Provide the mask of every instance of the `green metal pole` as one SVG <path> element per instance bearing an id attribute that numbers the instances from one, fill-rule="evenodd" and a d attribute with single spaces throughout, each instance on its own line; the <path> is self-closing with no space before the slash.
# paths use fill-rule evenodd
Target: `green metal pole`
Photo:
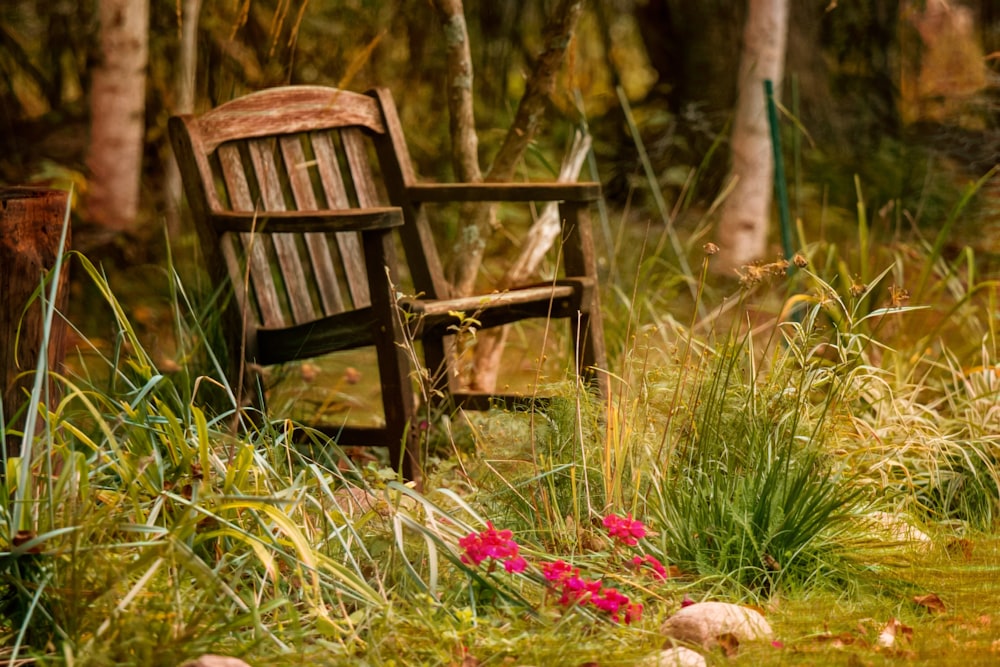
<path id="1" fill-rule="evenodd" d="M 782 242 L 785 258 L 790 260 L 794 254 L 787 187 L 776 104 L 774 100 L 774 90 L 772 81 L 766 78 L 764 85 L 774 159 L 774 178 L 776 198 L 778 203 Z"/>

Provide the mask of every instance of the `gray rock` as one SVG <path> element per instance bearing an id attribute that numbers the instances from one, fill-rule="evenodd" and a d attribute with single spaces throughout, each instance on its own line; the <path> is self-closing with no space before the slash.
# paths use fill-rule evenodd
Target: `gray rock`
<path id="1" fill-rule="evenodd" d="M 675 647 L 658 652 L 648 657 L 639 663 L 638 667 L 706 667 L 706 660 L 700 653 L 685 647 Z"/>
<path id="2" fill-rule="evenodd" d="M 931 538 L 925 533 L 910 523 L 904 516 L 880 511 L 876 511 L 865 516 L 870 530 L 879 538 L 891 542 L 901 543 L 917 551 L 925 552 L 930 550 L 933 545 Z"/>
<path id="3" fill-rule="evenodd" d="M 667 620 L 661 628 L 661 633 L 667 637 L 682 642 L 701 646 L 709 650 L 716 646 L 720 636 L 729 635 L 741 642 L 772 640 L 773 632 L 768 622 L 759 612 L 739 605 L 720 602 L 700 602 L 683 608 Z"/>
<path id="4" fill-rule="evenodd" d="M 250 667 L 247 663 L 237 658 L 210 654 L 205 654 L 195 660 L 183 663 L 180 667 Z"/>

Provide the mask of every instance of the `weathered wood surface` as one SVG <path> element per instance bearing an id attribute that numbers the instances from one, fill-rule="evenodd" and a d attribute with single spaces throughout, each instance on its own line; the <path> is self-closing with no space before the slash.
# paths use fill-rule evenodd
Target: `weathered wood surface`
<path id="1" fill-rule="evenodd" d="M 462 399 L 450 387 L 444 341 L 467 314 L 486 329 L 527 318 L 569 318 L 574 350 L 580 353 L 579 371 L 607 395 L 604 352 L 593 250 L 586 207 L 601 195 L 598 183 L 487 183 L 451 185 L 417 184 L 392 97 L 383 88 L 365 95 L 312 86 L 275 88 L 229 102 L 203 115 L 174 117 L 170 122 L 171 137 L 206 258 L 217 279 L 230 281 L 235 294 L 227 315 L 231 356 L 242 363 L 271 365 L 364 346 L 376 347 L 386 427 L 366 430 L 346 424 L 335 429 L 340 443 L 363 441 L 388 447 L 392 459 L 407 477 L 420 478 L 419 436 L 411 359 L 414 341 L 422 343 L 425 366 L 436 377 L 432 400 Z M 560 202 L 559 224 L 563 233 L 563 274 L 558 280 L 458 298 L 444 274 L 425 203 L 475 201 Z M 394 231 L 400 234 L 415 298 L 399 300 Z M 475 406 L 486 405 L 486 395 L 475 397 Z"/>
<path id="2" fill-rule="evenodd" d="M 6 445 L 8 456 L 18 456 L 22 437 L 13 435 L 11 431 L 21 432 L 24 427 L 23 413 L 34 379 L 32 372 L 37 367 L 43 338 L 44 313 L 36 293 L 45 275 L 54 267 L 60 250 L 59 245 L 69 194 L 64 191 L 35 188 L 0 188 L 0 314 L 0 389 L 2 393 L 4 419 L 8 426 Z M 49 337 L 47 361 L 48 369 L 61 370 L 65 352 L 65 325 L 58 315 L 53 321 Z M 55 305 L 58 311 L 66 311 L 68 272 L 63 268 Z M 58 385 L 50 382 L 48 389 L 50 400 L 56 400 Z"/>

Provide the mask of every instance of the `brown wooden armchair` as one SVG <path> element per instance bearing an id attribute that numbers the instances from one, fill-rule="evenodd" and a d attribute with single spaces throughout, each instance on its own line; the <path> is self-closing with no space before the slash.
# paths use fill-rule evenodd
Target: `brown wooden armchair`
<path id="1" fill-rule="evenodd" d="M 419 480 L 421 472 L 410 343 L 420 340 L 427 369 L 447 369 L 446 338 L 460 322 L 459 312 L 473 313 L 483 329 L 527 318 L 570 318 L 577 372 L 606 396 L 605 353 L 588 206 L 600 195 L 598 184 L 421 184 L 416 181 L 394 104 L 387 89 L 361 94 L 318 86 L 294 86 L 265 90 L 231 101 L 202 115 L 172 117 L 168 128 L 187 196 L 213 279 L 233 289 L 224 314 L 235 389 L 247 363 L 266 366 L 372 345 L 377 351 L 385 425 L 378 428 L 337 427 L 331 430 L 340 445 L 388 446 L 391 460 L 406 478 Z M 488 295 L 454 297 L 444 276 L 425 204 L 452 201 L 559 201 L 563 228 L 563 274 L 556 280 Z M 432 395 L 470 409 L 483 409 L 501 395 L 452 392 L 449 372 L 440 372 Z M 400 234 L 416 298 L 398 299 L 394 230 Z"/>

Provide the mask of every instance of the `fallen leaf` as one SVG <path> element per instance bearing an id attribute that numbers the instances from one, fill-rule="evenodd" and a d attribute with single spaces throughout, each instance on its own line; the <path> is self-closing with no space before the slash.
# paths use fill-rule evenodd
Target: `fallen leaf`
<path id="1" fill-rule="evenodd" d="M 816 642 L 827 643 L 836 648 L 840 648 L 857 644 L 866 645 L 865 641 L 856 635 L 850 632 L 845 632 L 835 635 L 829 632 L 816 636 Z"/>
<path id="2" fill-rule="evenodd" d="M 737 654 L 739 647 L 739 639 L 733 634 L 727 632 L 716 637 L 716 640 L 727 658 L 732 658 Z"/>
<path id="3" fill-rule="evenodd" d="M 892 648 L 895 644 L 898 626 L 901 624 L 897 619 L 893 618 L 883 627 L 878 636 L 876 642 L 876 646 L 882 648 Z"/>
<path id="4" fill-rule="evenodd" d="M 913 596 L 913 602 L 920 606 L 921 606 L 933 613 L 938 614 L 946 613 L 947 610 L 945 605 L 938 595 L 933 593 L 922 595 Z"/>
<path id="5" fill-rule="evenodd" d="M 911 642 L 913 637 L 913 631 L 911 627 L 905 625 L 895 618 L 892 618 L 881 630 L 876 641 L 876 649 L 888 649 L 901 655 L 904 649 L 896 647 L 897 639 L 903 640 L 907 642 Z"/>
<path id="6" fill-rule="evenodd" d="M 37 536 L 36 532 L 29 530 L 18 530 L 12 538 L 12 545 L 15 547 L 20 547 L 34 540 Z M 42 553 L 43 550 L 42 543 L 37 543 L 23 553 L 37 554 Z"/>
<path id="7" fill-rule="evenodd" d="M 949 541 L 946 546 L 946 550 L 950 553 L 961 553 L 964 559 L 967 561 L 971 560 L 973 551 L 973 542 L 966 538 L 957 538 Z"/>

